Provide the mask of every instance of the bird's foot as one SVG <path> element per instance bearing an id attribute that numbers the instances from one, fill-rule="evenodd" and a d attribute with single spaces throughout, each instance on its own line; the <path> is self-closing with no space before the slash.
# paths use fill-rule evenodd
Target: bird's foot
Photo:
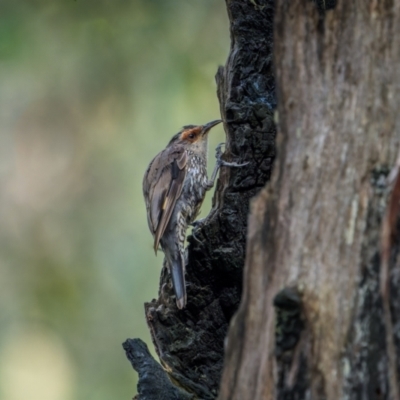
<path id="1" fill-rule="evenodd" d="M 224 142 L 222 142 L 218 144 L 216 148 L 216 155 L 215 155 L 217 160 L 220 160 L 222 156 L 222 152 L 221 148 L 223 145 L 224 147 L 226 143 Z"/>
<path id="2" fill-rule="evenodd" d="M 223 160 L 221 160 L 221 166 L 232 167 L 241 167 L 245 166 L 249 164 L 249 162 L 241 163 L 240 164 L 235 162 L 227 162 Z"/>
<path id="3" fill-rule="evenodd" d="M 214 185 L 217 174 L 221 166 L 232 167 L 240 167 L 244 166 L 248 164 L 248 162 L 240 164 L 233 162 L 228 162 L 223 160 L 222 157 L 222 152 L 221 147 L 226 144 L 224 143 L 220 143 L 216 148 L 216 163 L 210 180 L 206 183 L 205 188 L 207 191 L 211 189 Z"/>
<path id="4" fill-rule="evenodd" d="M 190 224 L 193 227 L 192 232 L 192 236 L 198 243 L 202 243 L 202 242 L 196 235 L 196 231 L 197 231 L 203 227 L 206 223 L 207 218 L 202 218 L 204 219 L 197 220 Z"/>
<path id="5" fill-rule="evenodd" d="M 249 162 L 241 163 L 241 164 L 234 162 L 228 162 L 223 160 L 222 157 L 222 153 L 221 147 L 226 144 L 223 142 L 216 147 L 216 161 L 218 166 L 235 167 L 241 167 L 246 165 L 250 163 Z"/>

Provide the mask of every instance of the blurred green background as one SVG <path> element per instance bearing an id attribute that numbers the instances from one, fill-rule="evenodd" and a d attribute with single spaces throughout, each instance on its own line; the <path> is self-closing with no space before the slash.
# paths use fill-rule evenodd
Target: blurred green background
<path id="1" fill-rule="evenodd" d="M 125 357 L 121 344 L 127 337 L 141 337 L 152 347 L 144 318 L 143 303 L 156 297 L 162 256 L 155 257 L 147 225 L 141 187 L 143 174 L 151 158 L 166 145 L 170 138 L 182 125 L 207 122 L 220 117 L 214 78 L 218 65 L 225 63 L 229 48 L 229 31 L 224 0 L 0 0 L 0 399 L 7 400 L 131 399 L 136 392 L 136 374 Z M 219 125 L 211 134 L 210 159 L 214 157 L 214 147 L 225 138 Z M 209 208 L 209 198 L 203 209 L 204 214 Z"/>

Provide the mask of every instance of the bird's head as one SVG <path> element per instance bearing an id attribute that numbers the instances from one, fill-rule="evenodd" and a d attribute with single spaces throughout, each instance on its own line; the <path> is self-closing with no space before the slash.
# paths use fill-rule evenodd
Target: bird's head
<path id="1" fill-rule="evenodd" d="M 174 135 L 169 144 L 169 145 L 176 144 L 182 144 L 186 147 L 191 148 L 194 152 L 206 151 L 207 145 L 208 134 L 211 129 L 218 124 L 222 122 L 221 120 L 215 120 L 203 125 L 188 125 L 183 127 L 181 131 Z"/>

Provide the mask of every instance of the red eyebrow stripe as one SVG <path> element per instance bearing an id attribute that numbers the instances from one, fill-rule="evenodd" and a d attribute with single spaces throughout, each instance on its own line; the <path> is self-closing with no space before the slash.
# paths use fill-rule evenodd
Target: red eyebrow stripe
<path id="1" fill-rule="evenodd" d="M 196 128 L 189 129 L 183 132 L 182 135 L 182 139 L 189 139 L 189 135 L 192 133 L 195 133 L 196 135 L 200 133 L 201 129 L 200 127 L 196 127 Z"/>

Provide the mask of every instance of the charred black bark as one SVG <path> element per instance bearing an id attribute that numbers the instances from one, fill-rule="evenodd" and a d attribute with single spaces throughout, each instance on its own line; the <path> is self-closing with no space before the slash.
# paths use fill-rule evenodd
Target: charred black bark
<path id="1" fill-rule="evenodd" d="M 163 369 L 154 359 L 151 355 L 146 344 L 139 339 L 128 339 L 123 345 L 126 355 L 133 367 L 139 373 L 138 394 L 140 400 L 162 400 L 166 399 L 177 400 L 188 400 L 193 399 L 193 396 L 176 387 L 168 378 L 167 374 Z"/>
<path id="2" fill-rule="evenodd" d="M 247 226 L 250 199 L 266 184 L 270 177 L 272 163 L 275 155 L 275 136 L 276 132 L 273 115 L 276 104 L 272 59 L 272 45 L 274 0 L 261 0 L 244 2 L 240 0 L 226 0 L 231 26 L 231 51 L 225 66 L 219 68 L 216 78 L 222 118 L 227 137 L 225 160 L 249 164 L 239 168 L 222 168 L 207 223 L 196 235 L 200 242 L 189 236 L 187 275 L 188 305 L 182 312 L 176 308 L 169 276 L 164 265 L 161 276 L 159 298 L 145 305 L 146 317 L 154 345 L 161 362 L 173 382 L 202 399 L 213 399 L 217 396 L 223 363 L 224 341 L 229 323 L 239 304 L 241 297 Z M 154 399 L 145 393 L 141 375 L 139 383 L 143 389 L 139 398 Z M 164 395 L 165 400 L 173 399 Z"/>

